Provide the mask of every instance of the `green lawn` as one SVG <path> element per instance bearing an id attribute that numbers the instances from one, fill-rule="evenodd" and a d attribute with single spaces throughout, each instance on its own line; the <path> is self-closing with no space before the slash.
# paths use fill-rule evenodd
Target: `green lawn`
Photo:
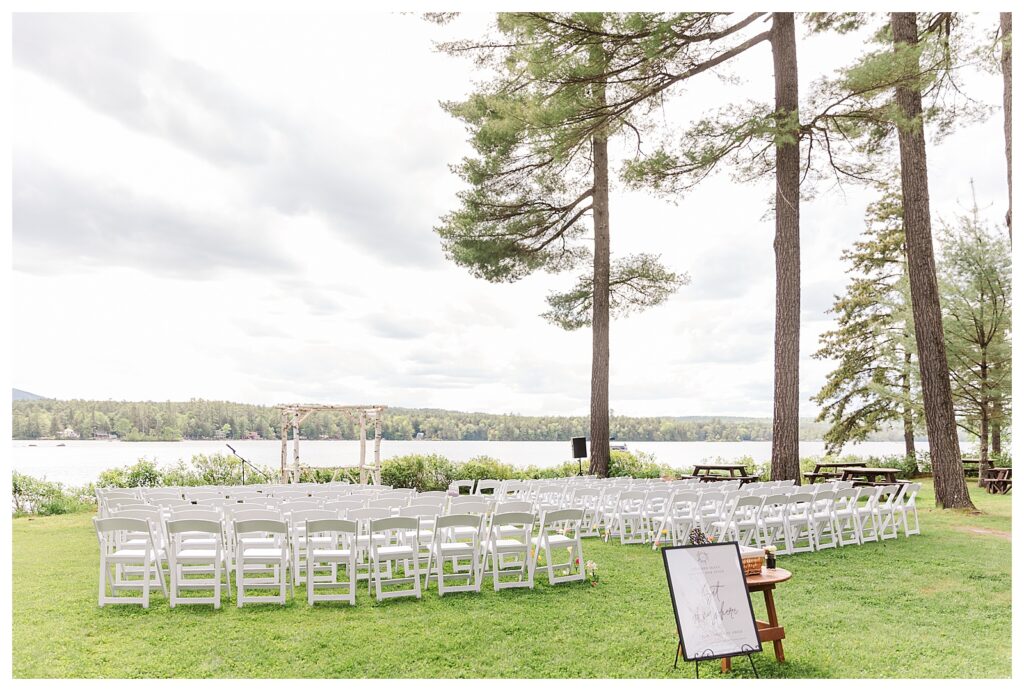
<path id="1" fill-rule="evenodd" d="M 672 670 L 676 633 L 660 555 L 645 547 L 585 540 L 585 555 L 600 564 L 601 583 L 547 586 L 543 576 L 534 592 L 510 590 L 438 597 L 434 588 L 421 600 L 394 600 L 378 605 L 362 590 L 356 608 L 340 605 L 309 607 L 304 600 L 236 609 L 233 599 L 219 611 L 197 606 L 170 609 L 159 594 L 147 612 L 136 606 L 97 607 L 98 549 L 88 514 L 19 519 L 13 521 L 13 676 L 30 677 L 692 677 L 693 664 Z M 1011 670 L 1011 498 L 975 492 L 974 499 L 983 516 L 921 509 L 922 536 L 779 559 L 795 576 L 776 591 L 776 605 L 787 632 L 785 664 L 776 664 L 768 646 L 756 659 L 761 677 L 1009 677 Z M 733 677 L 751 676 L 746 660 L 736 660 Z M 702 663 L 701 677 L 717 675 L 717 662 Z M 926 485 L 920 505 L 931 506 L 930 487 Z M 755 595 L 755 612 L 763 618 L 763 598 Z"/>

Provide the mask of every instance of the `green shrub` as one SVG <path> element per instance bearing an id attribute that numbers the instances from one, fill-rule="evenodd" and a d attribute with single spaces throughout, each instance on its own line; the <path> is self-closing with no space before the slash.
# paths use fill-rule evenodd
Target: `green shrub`
<path id="1" fill-rule="evenodd" d="M 382 462 L 381 477 L 382 483 L 398 487 L 415 488 L 420 491 L 429 491 L 446 490 L 453 478 L 454 464 L 446 458 L 437 454 L 423 455 L 417 454 L 392 458 Z"/>
<path id="2" fill-rule="evenodd" d="M 40 479 L 14 471 L 12 475 L 12 514 L 17 515 L 35 514 L 40 515 L 55 515 L 94 510 L 95 502 L 91 487 L 81 488 L 67 488 L 61 483 Z"/>

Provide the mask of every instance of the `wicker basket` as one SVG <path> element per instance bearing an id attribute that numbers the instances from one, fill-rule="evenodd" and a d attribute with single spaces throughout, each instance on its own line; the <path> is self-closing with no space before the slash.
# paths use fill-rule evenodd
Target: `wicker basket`
<path id="1" fill-rule="evenodd" d="M 749 576 L 760 575 L 764 560 L 764 556 L 756 556 L 752 557 L 744 557 L 741 561 L 744 575 Z"/>
<path id="2" fill-rule="evenodd" d="M 760 575 L 764 561 L 764 550 L 746 547 L 741 547 L 740 552 L 742 568 L 745 576 L 751 576 Z"/>

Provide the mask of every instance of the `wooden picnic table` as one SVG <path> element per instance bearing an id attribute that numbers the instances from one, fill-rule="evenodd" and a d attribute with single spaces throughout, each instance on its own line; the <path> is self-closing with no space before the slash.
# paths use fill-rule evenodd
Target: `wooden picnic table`
<path id="1" fill-rule="evenodd" d="M 992 467 L 987 470 L 984 482 L 987 491 L 991 494 L 1007 494 L 1012 488 L 1012 467 Z"/>
<path id="2" fill-rule="evenodd" d="M 803 474 L 804 477 L 809 479 L 811 484 L 815 483 L 819 479 L 838 479 L 842 476 L 840 471 L 842 468 L 853 467 L 865 467 L 867 463 L 861 462 L 819 462 L 815 464 L 814 472 L 808 472 Z"/>
<path id="3" fill-rule="evenodd" d="M 862 486 L 867 485 L 872 486 L 880 484 L 897 484 L 897 477 L 899 470 L 895 468 L 871 468 L 860 466 L 847 466 L 842 469 L 842 480 L 847 481 L 851 480 L 855 481 L 855 486 Z"/>
<path id="4" fill-rule="evenodd" d="M 741 484 L 758 481 L 756 477 L 748 475 L 746 466 L 742 464 L 695 464 L 693 474 L 689 477 L 705 482 L 739 480 Z"/>
<path id="5" fill-rule="evenodd" d="M 762 592 L 764 596 L 768 621 L 756 620 L 759 640 L 763 643 L 772 642 L 776 659 L 779 663 L 785 661 L 782 641 L 785 637 L 785 630 L 779 621 L 774 601 L 773 592 L 777 585 L 790 579 L 793 575 L 788 570 L 779 568 L 773 569 L 763 568 L 759 575 L 749 575 L 745 577 L 747 588 L 750 593 Z M 731 658 L 722 658 L 722 672 L 728 672 L 731 668 Z"/>
<path id="6" fill-rule="evenodd" d="M 965 476 L 972 471 L 976 476 L 980 471 L 980 459 L 970 458 L 962 458 L 961 461 L 964 467 Z"/>

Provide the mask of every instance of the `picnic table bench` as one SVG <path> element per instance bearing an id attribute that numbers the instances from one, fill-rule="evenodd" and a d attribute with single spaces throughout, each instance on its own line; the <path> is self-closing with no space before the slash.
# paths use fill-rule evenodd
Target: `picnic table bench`
<path id="1" fill-rule="evenodd" d="M 713 482 L 720 481 L 739 480 L 741 485 L 758 481 L 757 477 L 748 475 L 746 467 L 742 464 L 696 464 L 694 468 L 693 474 L 688 477 L 699 480 L 702 482 Z"/>
<path id="2" fill-rule="evenodd" d="M 867 463 L 859 462 L 817 462 L 813 472 L 804 473 L 803 476 L 809 480 L 812 485 L 820 479 L 828 480 L 835 479 L 841 479 L 841 469 L 851 467 L 864 467 Z"/>
<path id="3" fill-rule="evenodd" d="M 987 491 L 991 494 L 1008 494 L 1012 488 L 1012 467 L 992 467 L 987 470 L 986 475 L 983 481 Z"/>

